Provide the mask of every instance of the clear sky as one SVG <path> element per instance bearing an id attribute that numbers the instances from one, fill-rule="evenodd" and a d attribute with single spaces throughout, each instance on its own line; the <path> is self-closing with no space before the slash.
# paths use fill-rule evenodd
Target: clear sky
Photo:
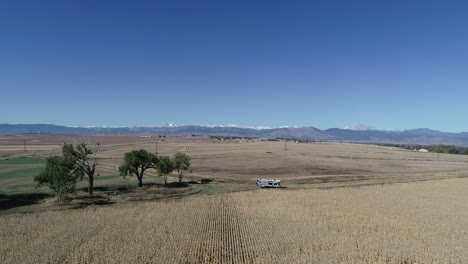
<path id="1" fill-rule="evenodd" d="M 118 126 L 151 125 L 163 123 L 194 124 L 237 124 L 247 126 L 314 126 L 319 128 L 344 127 L 351 124 L 362 123 L 381 128 L 406 129 L 425 127 L 447 131 L 468 131 L 468 1 L 383 1 L 377 0 L 271 1 L 128 1 L 6 0 L 0 3 L 0 123 L 47 123 L 78 126 Z"/>

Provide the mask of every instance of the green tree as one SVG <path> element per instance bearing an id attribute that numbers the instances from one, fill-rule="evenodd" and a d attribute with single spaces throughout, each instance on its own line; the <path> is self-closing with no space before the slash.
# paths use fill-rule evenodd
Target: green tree
<path id="1" fill-rule="evenodd" d="M 46 167 L 39 174 L 34 177 L 34 181 L 38 182 L 37 183 L 37 188 L 41 186 L 47 186 L 54 191 L 58 201 L 63 202 L 67 201 L 68 194 L 74 192 L 76 184 L 79 178 L 83 176 L 82 172 L 71 160 L 64 157 L 58 156 L 51 156 L 46 159 Z"/>
<path id="2" fill-rule="evenodd" d="M 145 170 L 152 168 L 155 169 L 159 161 L 156 155 L 149 152 L 143 149 L 138 150 L 134 150 L 130 152 L 125 153 L 124 160 L 123 164 L 119 167 L 119 171 L 121 175 L 125 177 L 125 176 L 129 175 L 131 176 L 136 175 L 138 182 L 138 187 L 142 187 L 142 182 Z"/>
<path id="3" fill-rule="evenodd" d="M 185 153 L 177 152 L 174 156 L 173 161 L 174 169 L 177 170 L 177 171 L 179 182 L 183 182 L 182 181 L 184 174 L 189 168 L 191 164 L 190 162 L 191 158 L 187 155 Z"/>
<path id="4" fill-rule="evenodd" d="M 448 146 L 447 149 L 448 149 L 448 153 L 451 154 L 459 154 L 459 150 L 454 146 Z"/>
<path id="5" fill-rule="evenodd" d="M 444 153 L 444 146 L 439 144 L 440 145 L 437 145 L 433 146 L 433 150 L 431 151 L 438 153 Z"/>
<path id="6" fill-rule="evenodd" d="M 73 162 L 82 172 L 83 177 L 88 181 L 88 194 L 93 196 L 94 182 L 94 175 L 96 170 L 97 162 L 96 154 L 97 154 L 100 145 L 98 142 L 94 147 L 94 151 L 91 149 L 92 147 L 86 143 L 82 143 L 75 146 L 75 147 L 71 144 L 64 144 L 62 150 L 63 156 Z"/>
<path id="7" fill-rule="evenodd" d="M 171 173 L 174 169 L 173 163 L 169 157 L 168 156 L 164 156 L 159 158 L 159 161 L 157 165 L 157 170 L 159 175 L 164 177 L 164 183 L 166 186 L 167 182 L 167 175 Z"/>

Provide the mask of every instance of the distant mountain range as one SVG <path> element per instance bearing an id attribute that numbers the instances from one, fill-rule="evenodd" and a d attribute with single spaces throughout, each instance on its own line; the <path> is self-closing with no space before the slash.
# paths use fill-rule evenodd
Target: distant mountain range
<path id="1" fill-rule="evenodd" d="M 50 134 L 103 134 L 107 135 L 128 134 L 144 134 L 181 135 L 226 136 L 254 137 L 265 138 L 286 138 L 321 141 L 336 141 L 349 142 L 372 143 L 415 144 L 431 145 L 436 144 L 444 144 L 462 146 L 468 146 L 468 132 L 457 133 L 445 132 L 423 128 L 403 131 L 389 130 L 378 130 L 372 127 L 360 125 L 344 129 L 336 128 L 332 128 L 324 130 L 312 127 L 290 127 L 268 128 L 258 128 L 230 126 L 176 125 L 172 124 L 149 127 L 71 127 L 47 124 L 0 124 L 0 134 L 23 134 L 27 133 Z"/>

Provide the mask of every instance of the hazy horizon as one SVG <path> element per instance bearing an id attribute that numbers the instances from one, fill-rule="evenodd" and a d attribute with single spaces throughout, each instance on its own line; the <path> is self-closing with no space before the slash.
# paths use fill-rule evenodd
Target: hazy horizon
<path id="1" fill-rule="evenodd" d="M 468 6 L 467 2 L 423 1 L 394 1 L 390 2 L 350 1 L 237 1 L 233 3 L 214 1 L 159 1 L 155 3 L 144 1 L 36 1 L 25 0 L 0 2 L 0 27 L 2 34 L 0 53 L 1 123 L 36 123 L 72 126 L 147 126 L 165 123 L 188 124 L 237 124 L 248 127 L 311 126 L 322 129 L 341 128 L 355 124 L 366 124 L 382 129 L 402 130 L 424 128 L 453 132 L 468 131 L 467 115 L 468 81 L 468 37 L 466 33 Z"/>
<path id="2" fill-rule="evenodd" d="M 359 131 L 373 130 L 376 131 L 387 131 L 391 132 L 404 131 L 419 129 L 426 129 L 438 131 L 442 132 L 457 133 L 463 133 L 468 131 L 449 131 L 439 130 L 428 127 L 416 127 L 401 129 L 381 128 L 366 124 L 354 124 L 345 126 L 337 127 L 319 127 L 312 124 L 303 126 L 286 125 L 278 126 L 264 126 L 260 125 L 256 126 L 250 126 L 238 124 L 204 124 L 198 123 L 186 124 L 166 123 L 141 125 L 123 126 L 119 126 L 91 125 L 87 126 L 69 125 L 62 124 L 44 123 L 0 123 L 0 125 L 50 125 L 67 127 L 74 128 L 116 128 L 149 127 L 147 128 L 156 127 L 172 127 L 195 126 L 208 127 L 215 128 L 213 127 L 238 128 L 243 128 L 260 130 L 269 129 L 294 128 L 314 128 L 322 130 L 333 129 L 345 129 Z"/>

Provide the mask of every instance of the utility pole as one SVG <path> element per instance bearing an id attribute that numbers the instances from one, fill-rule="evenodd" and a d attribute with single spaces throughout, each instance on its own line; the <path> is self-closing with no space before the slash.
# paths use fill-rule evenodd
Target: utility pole
<path id="1" fill-rule="evenodd" d="M 285 139 L 285 147 L 284 149 L 286 152 L 287 148 L 287 139 Z"/>
<path id="2" fill-rule="evenodd" d="M 157 145 L 158 141 L 155 141 L 155 152 L 156 156 L 158 153 L 157 149 Z"/>

